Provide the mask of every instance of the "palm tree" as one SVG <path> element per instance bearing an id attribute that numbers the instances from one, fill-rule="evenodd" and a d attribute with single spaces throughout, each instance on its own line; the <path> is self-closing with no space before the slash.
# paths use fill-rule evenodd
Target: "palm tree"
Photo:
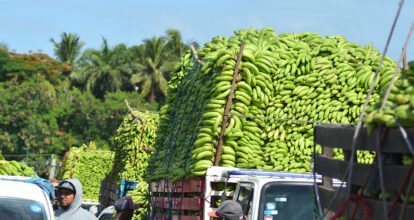
<path id="1" fill-rule="evenodd" d="M 144 40 L 144 45 L 142 46 L 136 47 L 130 50 L 136 58 L 134 61 L 134 65 L 137 72 L 131 76 L 131 83 L 136 85 L 137 84 L 141 84 L 141 94 L 146 97 L 149 102 L 153 102 L 156 97 L 156 90 L 160 90 L 165 97 L 167 94 L 167 80 L 165 76 L 167 72 L 172 71 L 173 66 L 175 62 L 171 61 L 170 58 L 171 52 L 168 47 L 169 41 L 165 38 L 159 37 L 153 37 L 153 38 Z"/>
<path id="2" fill-rule="evenodd" d="M 171 49 L 173 53 L 179 57 L 181 57 L 183 54 L 184 50 L 188 49 L 188 46 L 182 43 L 182 38 L 181 34 L 178 30 L 170 29 L 166 31 L 166 34 L 169 41 L 168 45 L 169 49 Z"/>
<path id="3" fill-rule="evenodd" d="M 124 83 L 129 81 L 130 75 L 132 74 L 132 70 L 127 48 L 124 44 L 120 44 L 112 48 L 109 47 L 107 40 L 103 37 L 103 43 L 100 50 L 92 49 L 87 49 L 79 60 L 80 66 L 79 70 L 72 73 L 71 75 L 71 79 L 79 84 L 84 86 L 84 89 L 89 90 L 98 98 L 103 98 L 106 92 L 114 92 L 121 89 Z"/>
<path id="4" fill-rule="evenodd" d="M 182 38 L 181 34 L 178 30 L 172 29 L 168 29 L 166 32 L 167 38 L 169 41 L 169 47 L 175 55 L 177 55 L 179 60 L 182 56 L 183 56 L 185 51 L 189 49 L 190 49 L 190 45 L 192 45 L 197 49 L 199 48 L 199 44 L 195 41 L 190 41 L 186 44 L 182 42 Z"/>
<path id="5" fill-rule="evenodd" d="M 80 52 L 81 48 L 84 44 L 85 43 L 81 42 L 78 35 L 73 33 L 69 33 L 63 32 L 61 35 L 61 41 L 57 42 L 52 38 L 49 40 L 53 43 L 54 47 L 54 53 L 58 60 L 63 63 L 70 65 L 73 65 Z"/>

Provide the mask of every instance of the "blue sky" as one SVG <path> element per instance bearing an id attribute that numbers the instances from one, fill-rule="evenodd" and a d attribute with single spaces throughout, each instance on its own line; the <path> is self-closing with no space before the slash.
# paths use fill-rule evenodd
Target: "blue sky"
<path id="1" fill-rule="evenodd" d="M 99 48 L 102 42 L 102 37 L 106 37 L 110 45 L 125 43 L 129 46 L 139 44 L 146 38 L 164 35 L 166 29 L 172 28 L 180 30 L 185 40 L 195 40 L 202 44 L 208 42 L 216 35 L 231 36 L 236 29 L 253 27 L 258 29 L 269 26 L 274 28 L 277 33 L 308 32 L 316 32 L 323 36 L 340 34 L 346 37 L 349 41 L 363 45 L 371 43 L 382 53 L 395 15 L 398 7 L 399 0 L 349 0 L 345 1 L 323 0 L 234 0 L 184 1 L 153 0 L 149 1 L 129 0 L 63 0 L 59 1 L 43 0 L 0 0 L 0 42 L 20 53 L 31 50 L 36 51 L 40 49 L 53 57 L 53 48 L 49 38 L 57 40 L 63 31 L 77 33 L 86 44 L 83 49 L 90 48 Z M 414 19 L 414 1 L 405 1 L 403 9 L 401 14 L 387 55 L 397 61 L 411 25 Z M 407 53 L 408 60 L 414 60 L 414 42 L 411 42 Z"/>

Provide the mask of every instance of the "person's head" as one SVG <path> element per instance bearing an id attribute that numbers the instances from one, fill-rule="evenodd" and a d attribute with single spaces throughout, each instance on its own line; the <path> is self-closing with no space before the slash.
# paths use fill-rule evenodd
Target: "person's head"
<path id="1" fill-rule="evenodd" d="M 240 220 L 244 219 L 243 213 L 241 205 L 237 202 L 233 200 L 226 200 L 222 202 L 221 203 L 219 207 L 218 207 L 216 211 L 212 211 L 208 213 L 209 216 L 226 220 Z"/>
<path id="2" fill-rule="evenodd" d="M 72 183 L 71 183 L 67 181 L 63 181 L 57 186 L 59 199 L 59 202 L 62 208 L 67 209 L 69 208 L 73 201 L 75 197 L 76 192 L 75 188 Z"/>
<path id="3" fill-rule="evenodd" d="M 117 213 L 115 219 L 120 220 L 128 220 L 132 219 L 133 214 L 134 210 L 140 207 L 138 204 L 134 204 L 131 197 L 129 196 L 125 196 L 127 197 L 123 197 L 117 200 L 114 205 Z"/>

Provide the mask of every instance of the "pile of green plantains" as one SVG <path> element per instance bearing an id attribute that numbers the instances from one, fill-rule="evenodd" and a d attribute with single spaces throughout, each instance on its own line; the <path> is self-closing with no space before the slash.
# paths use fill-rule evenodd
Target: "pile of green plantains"
<path id="1" fill-rule="evenodd" d="M 148 219 L 147 216 L 148 195 L 148 188 L 149 186 L 147 182 L 141 181 L 143 182 L 139 182 L 134 190 L 128 192 L 127 196 L 131 196 L 132 199 L 135 204 L 139 204 L 141 208 L 136 209 L 133 216 L 132 220 L 144 220 Z"/>
<path id="2" fill-rule="evenodd" d="M 113 143 L 115 151 L 115 160 L 111 171 L 107 177 L 107 181 L 115 183 L 119 183 L 121 179 L 143 181 L 145 178 L 145 172 L 148 165 L 148 161 L 153 151 L 159 122 L 159 117 L 157 113 L 148 112 L 133 111 L 133 114 L 129 113 L 126 116 L 117 131 L 117 135 L 113 138 Z"/>
<path id="3" fill-rule="evenodd" d="M 313 150 L 313 123 L 298 122 L 280 119 L 289 119 L 327 123 L 356 124 L 368 91 L 382 56 L 372 45 L 362 46 L 349 42 L 342 35 L 322 37 L 316 33 L 282 34 L 277 35 L 271 27 L 260 30 L 236 30 L 234 36 L 228 38 L 220 36 L 214 38 L 198 51 L 199 59 L 205 63 L 201 67 L 195 66 L 190 54 L 185 55 L 173 74 L 169 84 L 169 93 L 167 104 L 161 108 L 160 130 L 156 144 L 160 146 L 159 156 L 153 158 L 155 166 L 152 178 L 169 178 L 174 180 L 178 178 L 204 175 L 207 168 L 213 165 L 216 154 L 223 116 L 236 66 L 236 57 L 240 50 L 241 42 L 245 42 L 231 106 L 230 117 L 225 129 L 220 165 L 233 167 L 252 168 L 277 171 L 302 172 L 310 171 L 310 160 Z M 379 90 L 388 84 L 397 65 L 394 61 L 386 57 L 369 104 L 373 105 L 379 98 Z M 372 161 L 373 155 L 369 152 L 358 152 L 358 162 L 367 163 Z M 336 158 L 343 158 L 340 151 L 335 151 Z M 173 161 L 167 170 L 169 157 Z M 321 152 L 321 147 L 317 145 L 317 151 Z M 263 117 L 280 118 L 274 120 Z M 237 115 L 246 115 L 255 117 L 245 117 Z M 196 138 L 190 139 L 194 133 Z"/>
<path id="4" fill-rule="evenodd" d="M 99 190 L 101 185 L 101 181 L 109 172 L 112 166 L 114 159 L 114 153 L 110 151 L 104 150 L 96 150 L 95 144 L 91 141 L 89 145 L 90 146 L 84 145 L 78 148 L 74 147 L 69 150 L 66 155 L 60 172 L 58 175 L 63 180 L 70 178 L 78 178 L 82 184 L 83 194 L 83 199 L 98 200 L 99 198 Z"/>
<path id="5" fill-rule="evenodd" d="M 0 175 L 8 175 L 23 176 L 27 176 L 32 177 L 37 176 L 37 175 L 33 168 L 28 166 L 24 163 L 18 162 L 13 160 L 11 161 L 7 161 L 2 155 L 0 150 Z"/>
<path id="6" fill-rule="evenodd" d="M 411 61 L 408 66 L 409 68 L 403 71 L 403 74 L 397 79 L 392 87 L 386 103 L 385 107 L 381 109 L 382 102 L 386 91 L 386 87 L 382 89 L 380 101 L 366 110 L 370 112 L 366 119 L 365 123 L 370 127 L 369 131 L 372 132 L 377 125 L 384 125 L 388 127 L 396 127 L 397 123 L 396 119 L 397 117 L 403 126 L 412 127 L 414 126 L 414 61 Z"/>
<path id="7" fill-rule="evenodd" d="M 10 161 L 7 161 L 3 156 L 0 150 L 0 175 L 9 175 L 22 176 L 37 177 L 37 175 L 33 168 L 28 166 L 24 163 L 15 161 L 14 160 Z"/>

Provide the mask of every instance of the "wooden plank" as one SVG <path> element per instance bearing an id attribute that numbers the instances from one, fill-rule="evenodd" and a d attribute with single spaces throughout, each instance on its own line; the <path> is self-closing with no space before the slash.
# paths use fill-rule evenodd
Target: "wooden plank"
<path id="1" fill-rule="evenodd" d="M 314 128 L 314 142 L 321 145 L 321 146 L 335 148 L 341 148 L 345 150 L 351 150 L 354 132 L 356 128 L 355 126 L 323 125 L 316 125 Z M 384 140 L 382 152 L 387 153 L 410 153 L 408 148 L 400 131 L 396 128 L 390 128 L 387 135 Z M 356 147 L 360 150 L 377 151 L 375 146 L 376 142 L 376 136 L 379 131 L 376 129 L 372 135 L 368 136 L 366 126 L 361 129 L 360 139 L 360 143 Z M 406 128 L 407 133 L 409 138 L 412 143 L 414 142 L 414 128 Z"/>
<path id="2" fill-rule="evenodd" d="M 175 184 L 175 191 L 173 192 L 181 193 L 183 189 L 184 194 L 185 193 L 200 192 L 198 193 L 204 192 L 204 178 L 199 177 L 193 178 L 184 181 L 184 185 L 182 185 L 182 180 L 177 181 Z"/>
<path id="3" fill-rule="evenodd" d="M 193 210 L 197 211 L 202 209 L 202 204 L 203 202 L 201 198 L 182 198 L 182 204 L 181 209 L 184 210 Z M 151 201 L 151 205 L 152 203 L 153 205 L 155 200 L 155 207 L 158 208 L 164 208 L 168 209 L 169 207 L 169 202 L 168 197 L 153 197 Z M 180 208 L 181 198 L 173 198 L 172 205 L 172 209 L 175 210 L 179 210 Z"/>
<path id="4" fill-rule="evenodd" d="M 165 181 L 164 179 L 161 179 L 151 182 L 151 192 L 170 192 L 171 188 L 172 188 L 171 181 L 167 180 Z"/>
<path id="5" fill-rule="evenodd" d="M 383 213 L 383 206 L 382 201 L 369 199 L 362 199 L 365 201 L 372 211 L 372 216 L 369 220 L 385 220 Z M 335 191 L 326 188 L 322 186 L 319 186 L 319 195 L 321 200 L 321 204 L 323 208 L 328 208 L 330 200 L 334 197 Z M 332 204 L 330 210 L 335 211 L 339 210 L 340 207 L 347 198 L 345 194 L 339 194 L 336 200 Z M 414 219 L 414 205 L 410 203 L 407 207 L 405 215 L 404 220 L 410 220 Z M 398 202 L 389 220 L 398 220 L 399 216 L 403 204 Z M 364 219 L 364 214 L 363 209 L 359 206 L 355 219 Z M 356 204 L 351 202 L 348 204 L 347 211 L 352 212 Z M 388 209 L 392 206 L 392 202 L 388 202 L 387 205 Z"/>
<path id="6" fill-rule="evenodd" d="M 195 177 L 197 178 L 192 178 L 184 181 L 184 186 L 183 188 L 182 181 L 182 180 L 177 181 L 175 184 L 171 184 L 170 180 L 165 181 L 164 179 L 158 180 L 151 182 L 151 191 L 154 192 L 170 192 L 174 189 L 175 194 L 176 193 L 181 193 L 182 191 L 181 192 L 182 188 L 184 193 L 198 192 L 200 193 L 204 191 L 204 179 L 200 177 Z M 165 187 L 164 189 L 164 186 L 167 182 L 168 183 Z"/>
<path id="7" fill-rule="evenodd" d="M 316 164 L 315 168 L 317 173 L 326 176 L 339 179 L 343 177 L 349 163 L 350 162 L 334 159 L 328 158 L 319 154 L 316 159 Z M 397 191 L 402 183 L 405 175 L 409 167 L 407 166 L 397 166 L 386 165 L 384 168 L 384 173 L 385 189 L 390 190 Z M 354 163 L 354 168 L 352 180 L 352 184 L 362 186 L 367 176 L 370 165 L 364 164 Z M 404 190 L 406 189 L 407 185 L 405 185 Z M 378 182 L 378 188 L 379 186 L 379 180 Z"/>
<path id="8" fill-rule="evenodd" d="M 332 178 L 331 178 L 328 176 L 323 176 L 322 178 L 322 182 L 324 186 L 328 188 L 333 189 Z M 333 156 L 333 149 L 331 148 L 326 147 L 322 147 L 322 155 L 327 158 L 332 158 Z"/>
<path id="9" fill-rule="evenodd" d="M 191 216 L 181 215 L 181 219 L 179 215 L 171 215 L 171 219 L 174 220 L 199 220 L 203 219 L 199 216 Z M 161 213 L 157 213 L 154 218 L 154 219 L 159 220 L 163 220 L 168 218 L 167 214 L 165 214 L 161 215 Z"/>

